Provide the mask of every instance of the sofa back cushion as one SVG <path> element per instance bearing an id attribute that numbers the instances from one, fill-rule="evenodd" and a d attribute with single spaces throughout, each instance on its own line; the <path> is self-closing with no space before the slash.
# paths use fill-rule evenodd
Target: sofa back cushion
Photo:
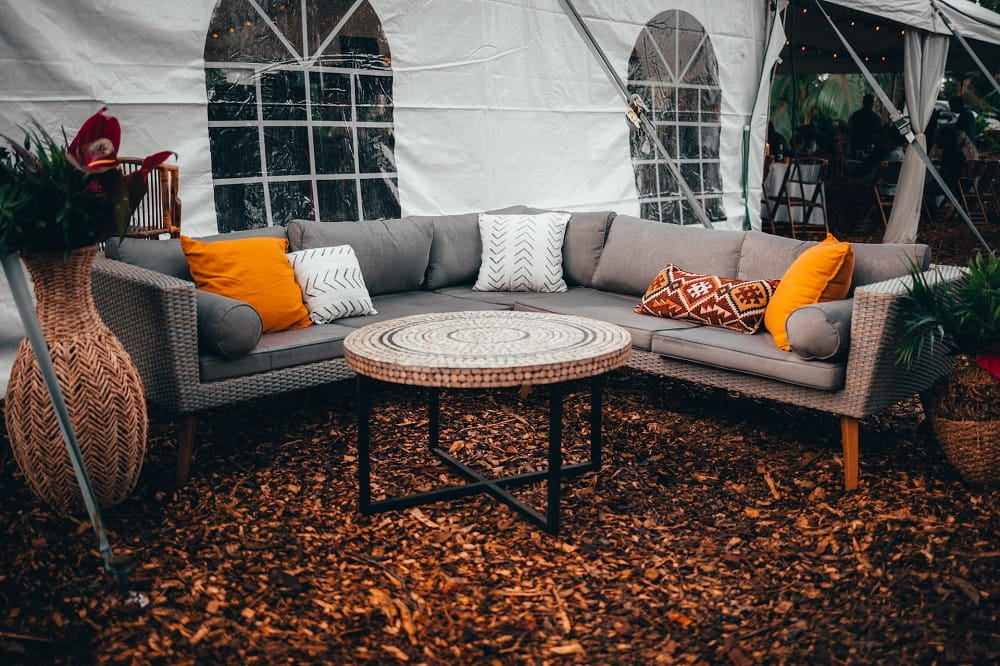
<path id="1" fill-rule="evenodd" d="M 477 213 L 452 215 L 410 216 L 411 220 L 432 225 L 433 231 L 425 288 L 432 290 L 475 283 L 478 275 L 482 254 L 482 242 Z M 563 249 L 563 276 L 570 285 L 592 286 L 592 280 L 603 246 L 609 224 L 614 216 L 613 211 L 572 213 L 567 225 Z M 518 205 L 502 209 L 486 211 L 490 214 L 539 214 L 553 211 Z"/>
<path id="2" fill-rule="evenodd" d="M 421 287 L 428 264 L 432 235 L 432 226 L 424 220 L 403 219 L 354 222 L 321 222 L 310 220 L 292 220 L 287 228 L 291 251 L 350 244 L 354 250 L 370 296 L 416 290 Z"/>
<path id="3" fill-rule="evenodd" d="M 931 261 L 930 247 L 922 244 L 898 244 L 852 243 L 855 261 L 852 282 L 851 293 L 859 286 L 905 275 L 913 262 L 927 270 Z M 817 242 L 790 239 L 758 231 L 749 231 L 746 235 L 740 257 L 738 277 L 744 280 L 781 278 L 798 256 Z"/>
<path id="4" fill-rule="evenodd" d="M 614 217 L 592 281 L 593 287 L 607 291 L 638 296 L 643 295 L 653 279 L 666 264 L 671 263 L 688 272 L 725 277 L 737 277 L 739 255 L 745 232 L 739 231 L 707 229 L 699 226 L 683 226 L 646 220 L 624 215 Z"/>
<path id="5" fill-rule="evenodd" d="M 192 281 L 187 260 L 181 247 L 179 239 L 167 239 L 157 240 L 130 238 L 119 239 L 114 237 L 106 240 L 104 251 L 108 258 L 139 266 L 185 280 Z M 286 238 L 285 228 L 280 226 L 271 226 L 263 228 L 199 237 L 198 241 L 207 242 L 255 237 L 269 237 Z"/>

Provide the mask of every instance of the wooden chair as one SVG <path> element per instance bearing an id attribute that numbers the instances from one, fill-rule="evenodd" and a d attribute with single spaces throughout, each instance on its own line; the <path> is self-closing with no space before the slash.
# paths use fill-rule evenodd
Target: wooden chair
<path id="1" fill-rule="evenodd" d="M 1000 221 L 1000 160 L 991 160 L 987 164 L 979 180 L 978 187 L 981 200 L 986 211 L 989 216 Z"/>
<path id="2" fill-rule="evenodd" d="M 180 237 L 181 217 L 181 202 L 178 195 L 179 187 L 179 169 L 177 165 L 162 164 L 147 175 L 148 192 L 130 219 L 130 227 L 127 236 L 136 238 L 157 239 L 164 235 L 174 238 Z M 141 158 L 118 157 L 123 171 L 126 175 L 138 171 L 142 162 Z"/>
<path id="3" fill-rule="evenodd" d="M 875 200 L 873 206 L 877 208 L 885 227 L 890 214 L 898 183 L 902 161 L 883 161 L 879 167 L 874 178 L 872 188 Z"/>
<path id="4" fill-rule="evenodd" d="M 768 197 L 772 233 L 781 234 L 786 231 L 793 238 L 807 239 L 811 237 L 825 238 L 829 230 L 829 220 L 826 208 L 824 187 L 828 161 L 821 158 L 809 157 L 790 160 L 782 183 L 777 194 Z M 814 215 L 822 217 L 822 223 L 811 224 Z M 788 220 L 779 220 L 779 215 L 783 211 Z"/>
<path id="5" fill-rule="evenodd" d="M 965 164 L 958 180 L 958 192 L 959 198 L 970 220 L 976 224 L 984 224 L 988 222 L 988 214 L 980 190 L 980 183 L 992 179 L 992 162 L 984 160 L 968 160 Z"/>

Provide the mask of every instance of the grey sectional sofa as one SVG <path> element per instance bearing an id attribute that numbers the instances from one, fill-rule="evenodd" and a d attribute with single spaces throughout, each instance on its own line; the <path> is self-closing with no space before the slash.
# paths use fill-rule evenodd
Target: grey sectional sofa
<path id="1" fill-rule="evenodd" d="M 950 358 L 935 354 L 910 371 L 894 363 L 892 334 L 896 303 L 903 293 L 908 265 L 930 268 L 930 250 L 924 245 L 856 245 L 852 293 L 847 300 L 797 309 L 787 321 L 794 352 L 777 350 L 767 332 L 752 334 L 636 313 L 633 309 L 656 273 L 668 262 L 692 272 L 744 279 L 780 278 L 797 256 L 812 244 L 754 231 L 726 231 L 662 224 L 610 212 L 572 213 L 563 248 L 563 270 L 569 289 L 559 293 L 473 291 L 482 252 L 476 213 L 356 223 L 293 221 L 289 225 L 202 239 L 217 240 L 260 234 L 287 236 L 290 251 L 343 244 L 353 246 L 378 315 L 344 318 L 333 323 L 260 335 L 245 304 L 194 289 L 178 240 L 109 242 L 94 268 L 94 294 L 100 313 L 134 358 L 145 384 L 149 403 L 180 415 L 177 480 L 182 483 L 188 472 L 199 410 L 352 377 L 343 359 L 343 340 L 352 330 L 373 322 L 422 312 L 509 309 L 582 315 L 616 323 L 631 332 L 634 347 L 630 365 L 648 372 L 837 414 L 841 421 L 845 487 L 852 490 L 858 483 L 858 421 L 926 388 L 950 369 Z M 528 213 L 541 211 L 520 206 L 495 212 Z"/>

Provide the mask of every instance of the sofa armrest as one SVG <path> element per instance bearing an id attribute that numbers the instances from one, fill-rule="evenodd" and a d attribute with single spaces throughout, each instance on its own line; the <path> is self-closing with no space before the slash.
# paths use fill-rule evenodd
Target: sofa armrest
<path id="1" fill-rule="evenodd" d="M 176 410 L 182 410 L 185 390 L 199 385 L 199 376 L 196 296 L 194 283 L 138 266 L 98 256 L 93 267 L 93 292 L 95 303 L 104 322 L 117 336 L 135 363 L 145 386 L 147 397 L 151 402 Z"/>
<path id="2" fill-rule="evenodd" d="M 913 283 L 909 275 L 858 287 L 854 294 L 855 303 L 852 318 L 845 391 L 855 395 L 863 413 L 874 413 L 927 388 L 950 371 L 954 358 L 944 353 L 942 346 L 935 348 L 934 353 L 925 355 L 919 363 L 908 369 L 896 361 L 897 330 L 899 325 L 899 310 L 902 297 L 908 293 L 908 286 Z M 957 266 L 933 266 L 923 274 L 931 285 L 943 282 L 957 282 L 964 270 Z"/>

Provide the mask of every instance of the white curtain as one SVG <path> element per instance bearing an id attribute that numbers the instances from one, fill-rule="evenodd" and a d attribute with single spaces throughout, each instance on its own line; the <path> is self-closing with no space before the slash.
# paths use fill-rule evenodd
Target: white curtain
<path id="1" fill-rule="evenodd" d="M 905 36 L 904 67 L 905 94 L 911 122 L 917 140 L 921 146 L 926 149 L 925 127 L 931 115 L 944 73 L 950 37 L 943 35 L 927 33 L 916 30 L 908 30 Z M 924 163 L 914 150 L 907 150 L 902 165 L 896 193 L 887 227 L 883 239 L 883 243 L 911 243 L 916 241 L 926 171 Z"/>

